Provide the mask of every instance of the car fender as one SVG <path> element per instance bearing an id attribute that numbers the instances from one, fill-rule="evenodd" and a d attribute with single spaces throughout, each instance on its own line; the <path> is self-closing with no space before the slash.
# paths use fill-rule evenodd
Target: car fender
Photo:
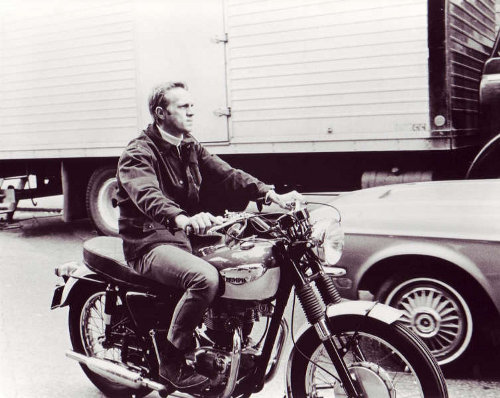
<path id="1" fill-rule="evenodd" d="M 454 248 L 452 243 L 446 246 L 430 242 L 418 242 L 398 241 L 398 237 L 389 237 L 397 242 L 381 250 L 374 253 L 362 263 L 354 277 L 353 286 L 357 290 L 359 286 L 369 270 L 381 262 L 388 259 L 400 256 L 417 256 L 428 257 L 443 260 L 453 264 L 465 272 L 479 284 L 493 301 L 498 311 L 500 312 L 499 301 L 500 303 L 500 293 L 497 293 L 475 263 L 465 254 Z"/>

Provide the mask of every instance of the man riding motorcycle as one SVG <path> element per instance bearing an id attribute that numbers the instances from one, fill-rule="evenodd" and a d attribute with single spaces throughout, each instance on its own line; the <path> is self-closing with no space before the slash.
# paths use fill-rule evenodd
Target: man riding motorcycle
<path id="1" fill-rule="evenodd" d="M 135 139 L 129 143 L 119 160 L 117 177 L 118 181 L 118 205 L 120 210 L 119 229 L 127 262 L 139 273 L 172 288 L 184 290 L 184 294 L 176 307 L 166 341 L 161 353 L 160 377 L 180 391 L 207 384 L 210 380 L 187 365 L 185 355 L 194 347 L 193 332 L 219 291 L 219 273 L 211 264 L 192 254 L 192 248 L 186 231 L 189 227 L 197 234 L 202 234 L 214 225 L 221 224 L 221 219 L 209 212 L 210 192 L 216 195 L 218 208 L 244 207 L 249 201 L 264 198 L 267 203 L 273 202 L 283 207 L 295 200 L 303 201 L 302 196 L 294 191 L 279 196 L 273 188 L 241 170 L 235 169 L 215 155 L 211 155 L 191 134 L 194 114 L 192 96 L 183 82 L 169 82 L 154 88 L 149 100 L 149 109 L 154 121 Z"/>

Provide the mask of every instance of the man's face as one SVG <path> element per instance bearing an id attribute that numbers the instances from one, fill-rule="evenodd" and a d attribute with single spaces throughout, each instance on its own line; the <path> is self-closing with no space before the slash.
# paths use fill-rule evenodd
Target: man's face
<path id="1" fill-rule="evenodd" d="M 193 119 L 194 113 L 193 108 L 194 106 L 191 94 L 186 90 L 182 88 L 176 88 L 169 90 L 166 94 L 166 98 L 169 104 L 166 109 L 162 112 L 163 118 L 160 116 L 159 122 L 161 123 L 161 127 L 171 134 L 178 135 L 191 132 L 193 128 Z"/>

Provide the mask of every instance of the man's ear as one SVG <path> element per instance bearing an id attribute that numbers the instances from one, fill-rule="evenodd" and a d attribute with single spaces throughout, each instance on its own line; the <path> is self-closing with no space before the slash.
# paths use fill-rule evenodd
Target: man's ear
<path id="1" fill-rule="evenodd" d="M 159 106 L 155 108 L 155 113 L 158 119 L 163 120 L 164 120 L 165 116 L 165 112 L 163 108 Z"/>

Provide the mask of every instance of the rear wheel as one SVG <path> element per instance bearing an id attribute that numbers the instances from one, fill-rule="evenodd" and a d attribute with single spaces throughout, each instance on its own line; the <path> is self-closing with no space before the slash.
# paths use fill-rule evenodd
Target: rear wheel
<path id="1" fill-rule="evenodd" d="M 104 337 L 105 301 L 105 290 L 91 290 L 79 300 L 70 304 L 69 321 L 70 337 L 74 351 L 88 356 L 107 360 L 113 363 L 125 366 L 122 361 L 123 340 L 113 338 L 113 344 L 109 346 L 103 346 Z M 94 385 L 108 397 L 143 397 L 151 392 L 147 388 L 136 389 L 121 385 L 93 372 L 86 365 L 81 365 L 83 370 Z M 114 329 L 117 333 L 132 342 L 135 338 L 133 331 L 128 327 L 129 319 L 123 315 L 119 319 L 113 318 Z M 136 353 L 134 358 L 129 355 L 128 362 L 141 362 L 140 349 L 135 349 Z"/>
<path id="2" fill-rule="evenodd" d="M 400 323 L 387 324 L 372 318 L 350 315 L 345 315 L 330 321 L 331 328 L 337 348 L 342 346 L 341 355 L 355 383 L 363 392 L 363 396 L 371 398 L 414 397 L 447 397 L 447 389 L 441 370 L 425 346 L 410 330 Z M 322 343 L 317 336 L 315 331 L 312 327 L 300 338 L 289 362 L 287 374 L 287 387 L 292 398 L 347 397 L 340 382 L 339 377 Z"/>
<path id="3" fill-rule="evenodd" d="M 113 199 L 115 196 L 117 187 L 116 174 L 116 167 L 102 167 L 94 171 L 90 178 L 87 186 L 86 199 L 86 205 L 88 214 L 98 232 L 103 235 L 118 236 L 118 225 L 119 211 L 117 207 L 113 206 Z"/>
<path id="4" fill-rule="evenodd" d="M 423 276 L 416 276 L 403 279 L 389 281 L 380 288 L 376 296 L 378 300 L 402 311 L 404 315 L 401 321 L 415 332 L 426 344 L 440 365 L 452 363 L 466 352 L 471 344 L 473 325 L 472 312 L 463 295 L 448 282 L 433 277 Z"/>

